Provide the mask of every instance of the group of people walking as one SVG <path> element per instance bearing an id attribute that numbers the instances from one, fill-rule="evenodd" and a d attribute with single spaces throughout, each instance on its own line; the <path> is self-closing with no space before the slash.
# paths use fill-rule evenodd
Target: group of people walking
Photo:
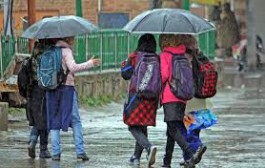
<path id="1" fill-rule="evenodd" d="M 33 126 L 30 135 L 28 146 L 28 155 L 32 158 L 36 158 L 35 149 L 39 136 L 40 138 L 40 151 L 39 158 L 51 158 L 54 160 L 60 160 L 61 155 L 60 140 L 60 130 L 67 131 L 69 127 L 72 127 L 75 146 L 76 148 L 77 159 L 89 160 L 84 149 L 84 144 L 78 104 L 78 99 L 74 81 L 74 74 L 78 72 L 85 71 L 100 64 L 100 59 L 91 59 L 83 63 L 77 64 L 74 59 L 72 50 L 74 45 L 74 37 L 66 37 L 68 38 L 56 39 L 45 39 L 35 42 L 31 58 L 29 64 L 29 68 L 28 72 L 29 82 L 27 88 L 27 95 L 26 93 L 27 104 L 26 111 L 30 126 Z M 53 90 L 46 90 L 38 85 L 37 73 L 38 63 L 43 52 L 54 46 L 62 48 L 62 66 L 64 71 L 67 71 L 64 82 L 57 88 Z M 52 153 L 51 155 L 48 149 L 48 136 L 50 132 L 51 138 Z"/>
<path id="2" fill-rule="evenodd" d="M 128 59 L 121 64 L 121 74 L 124 79 L 131 81 L 128 94 L 128 98 L 125 103 L 123 115 L 124 123 L 128 125 L 128 129 L 136 140 L 135 147 L 133 154 L 129 159 L 129 163 L 133 165 L 139 165 L 143 151 L 146 150 L 148 155 L 148 166 L 155 164 L 157 147 L 148 140 L 148 135 L 147 126 L 156 126 L 156 115 L 158 107 L 163 106 L 164 114 L 164 120 L 167 126 L 166 134 L 167 138 L 164 158 L 162 167 L 170 168 L 175 142 L 178 144 L 182 151 L 184 161 L 180 164 L 188 168 L 191 168 L 198 164 L 207 148 L 201 141 L 199 137 L 200 130 L 194 130 L 191 134 L 187 134 L 187 129 L 185 125 L 185 121 L 189 122 L 192 115 L 187 113 L 196 110 L 203 110 L 207 109 L 206 100 L 194 98 L 188 102 L 178 97 L 173 93 L 169 82 L 172 77 L 172 69 L 176 66 L 172 62 L 173 57 L 186 58 L 191 62 L 194 57 L 198 52 L 198 47 L 196 39 L 190 35 L 173 35 L 161 34 L 159 37 L 159 46 L 161 50 L 160 56 L 156 54 L 157 44 L 155 38 L 152 34 L 144 34 L 139 39 L 137 49 L 129 55 Z M 35 149 L 39 136 L 40 138 L 40 158 L 50 158 L 59 161 L 61 157 L 61 151 L 60 130 L 67 131 L 70 126 L 72 128 L 77 158 L 84 161 L 89 160 L 84 148 L 84 143 L 80 118 L 77 92 L 75 88 L 74 77 L 75 73 L 87 70 L 100 64 L 100 60 L 92 58 L 84 63 L 77 64 L 74 59 L 72 50 L 74 43 L 74 37 L 69 37 L 60 39 L 50 39 L 40 40 L 35 43 L 30 61 L 30 81 L 27 90 L 27 117 L 32 128 L 28 144 L 28 155 L 32 158 L 36 158 Z M 37 65 L 43 52 L 53 46 L 60 47 L 62 51 L 62 65 L 63 69 L 66 73 L 66 77 L 62 84 L 57 88 L 52 90 L 45 90 L 39 86 L 37 76 Z M 142 95 L 136 94 L 138 88 L 134 87 L 138 79 L 135 75 L 140 75 L 145 80 L 150 80 L 151 74 L 138 74 L 134 73 L 144 59 L 150 59 L 154 66 L 147 66 L 147 71 L 158 74 L 159 80 L 150 87 L 158 88 L 155 94 L 145 93 Z M 47 149 L 49 133 L 51 136 L 51 143 L 52 153 Z M 142 83 L 142 88 L 146 87 L 146 83 Z M 186 81 L 191 83 L 194 81 Z"/>
<path id="3" fill-rule="evenodd" d="M 156 112 L 159 107 L 163 105 L 164 115 L 164 122 L 166 122 L 167 128 L 166 132 L 167 138 L 164 158 L 162 167 L 170 168 L 175 142 L 179 145 L 183 153 L 184 162 L 179 163 L 187 168 L 191 168 L 198 164 L 207 148 L 201 141 L 199 137 L 200 129 L 196 130 L 191 134 L 187 134 L 187 130 L 185 124 L 185 120 L 187 121 L 191 118 L 189 112 L 196 110 L 207 110 L 206 99 L 200 99 L 194 98 L 189 101 L 183 100 L 173 94 L 169 81 L 171 80 L 173 74 L 172 70 L 176 64 L 172 64 L 173 57 L 186 58 L 191 62 L 198 52 L 198 47 L 196 38 L 190 35 L 177 35 L 161 34 L 159 37 L 159 46 L 161 50 L 160 56 L 156 54 L 156 42 L 155 37 L 151 34 L 144 34 L 139 39 L 137 48 L 134 52 L 130 54 L 127 60 L 122 62 L 121 67 L 121 75 L 126 80 L 130 80 L 128 98 L 125 103 L 123 117 L 124 123 L 128 125 L 128 129 L 136 140 L 135 148 L 133 154 L 129 160 L 129 163 L 133 165 L 139 165 L 143 150 L 146 150 L 148 155 L 148 165 L 150 166 L 154 164 L 156 160 L 157 147 L 148 140 L 148 135 L 147 126 L 156 126 Z M 161 90 L 158 95 L 150 98 L 150 95 L 139 95 L 139 92 L 135 86 L 135 76 L 139 76 L 141 75 L 136 73 L 145 73 L 142 71 L 137 70 L 143 61 L 143 55 L 159 58 L 161 82 Z M 188 102 L 188 107 L 185 114 L 186 105 Z M 187 81 L 191 83 L 194 81 Z M 157 73 L 154 70 L 153 73 Z"/>

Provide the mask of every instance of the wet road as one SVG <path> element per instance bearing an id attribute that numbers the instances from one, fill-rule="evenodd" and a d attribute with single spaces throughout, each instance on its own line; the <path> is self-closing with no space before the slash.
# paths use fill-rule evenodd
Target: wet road
<path id="1" fill-rule="evenodd" d="M 8 132 L 0 132 L 0 168 L 44 168 L 48 167 L 57 168 L 69 168 L 73 167 L 78 168 L 130 168 L 127 162 L 133 151 L 134 141 L 127 128 L 122 121 L 122 105 L 117 103 L 113 103 L 106 106 L 97 108 L 91 108 L 81 111 L 81 115 L 83 126 L 86 151 L 90 158 L 89 162 L 77 162 L 73 143 L 72 132 L 62 133 L 62 153 L 60 162 L 53 161 L 50 159 L 45 160 L 37 158 L 33 160 L 27 156 L 27 142 L 30 129 L 28 126 L 24 115 L 18 118 L 19 122 L 14 122 L 10 123 Z M 265 92 L 259 92 L 256 90 L 223 90 L 216 95 L 212 100 L 214 107 L 213 111 L 218 117 L 220 123 L 206 130 L 202 131 L 202 138 L 208 149 L 203 157 L 202 161 L 195 167 L 202 168 L 265 168 Z M 166 138 L 165 133 L 165 124 L 163 121 L 163 113 L 161 108 L 158 113 L 157 122 L 157 127 L 150 127 L 149 132 L 150 141 L 158 147 L 157 160 L 155 167 L 161 166 Z M 179 167 L 178 163 L 181 159 L 181 154 L 180 150 L 177 146 L 174 154 L 173 167 Z M 141 168 L 146 167 L 146 153 L 144 153 L 141 160 Z M 37 157 L 39 151 L 37 147 Z"/>

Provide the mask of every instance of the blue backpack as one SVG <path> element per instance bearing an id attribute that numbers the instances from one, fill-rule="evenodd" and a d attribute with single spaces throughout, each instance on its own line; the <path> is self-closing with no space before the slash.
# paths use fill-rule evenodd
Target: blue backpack
<path id="1" fill-rule="evenodd" d="M 57 87 L 65 82 L 67 74 L 68 73 L 64 71 L 62 67 L 62 48 L 54 46 L 51 46 L 51 47 L 45 50 L 41 55 L 38 65 L 37 71 L 38 85 L 42 88 L 46 89 L 47 90 L 52 90 L 57 88 Z"/>

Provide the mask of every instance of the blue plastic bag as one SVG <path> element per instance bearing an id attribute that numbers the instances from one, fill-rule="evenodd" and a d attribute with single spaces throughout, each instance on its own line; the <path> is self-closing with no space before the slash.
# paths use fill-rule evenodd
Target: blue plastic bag
<path id="1" fill-rule="evenodd" d="M 215 114 L 213 114 L 211 110 L 207 109 L 203 109 L 205 110 L 200 110 L 191 112 L 190 114 L 194 116 L 194 122 L 188 127 L 187 132 L 188 134 L 192 131 L 196 129 L 204 129 L 209 127 L 217 123 L 218 121 L 218 120 Z"/>

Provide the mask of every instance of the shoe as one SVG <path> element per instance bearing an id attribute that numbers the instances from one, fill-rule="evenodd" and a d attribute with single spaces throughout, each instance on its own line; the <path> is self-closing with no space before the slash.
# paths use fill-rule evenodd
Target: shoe
<path id="1" fill-rule="evenodd" d="M 28 156 L 32 158 L 33 160 L 36 156 L 35 149 L 35 143 L 34 145 L 31 141 L 28 146 Z"/>
<path id="2" fill-rule="evenodd" d="M 40 158 L 51 158 L 51 155 L 49 151 L 47 150 L 43 150 L 45 151 L 41 151 L 39 155 Z"/>
<path id="3" fill-rule="evenodd" d="M 89 159 L 89 157 L 85 154 L 87 153 L 82 153 L 84 154 L 78 154 L 77 157 L 78 160 L 88 161 Z"/>
<path id="4" fill-rule="evenodd" d="M 179 163 L 181 167 L 188 168 L 188 165 L 187 164 L 184 160 Z M 195 168 L 195 165 L 192 167 L 190 168 Z"/>
<path id="5" fill-rule="evenodd" d="M 139 158 L 135 158 L 137 157 L 135 155 L 131 156 L 131 158 L 129 160 L 129 164 L 132 165 L 140 165 L 140 159 Z"/>
<path id="6" fill-rule="evenodd" d="M 195 166 L 195 160 L 193 155 L 190 159 L 185 161 L 185 163 L 184 168 L 194 168 Z"/>
<path id="7" fill-rule="evenodd" d="M 186 166 L 188 165 L 183 165 L 184 168 L 196 168 L 195 165 L 191 167 Z"/>
<path id="8" fill-rule="evenodd" d="M 167 168 L 171 168 L 171 165 L 172 155 L 168 156 L 170 155 L 164 155 L 163 161 L 163 165 L 161 167 Z"/>
<path id="9" fill-rule="evenodd" d="M 195 164 L 197 164 L 201 161 L 202 155 L 206 152 L 207 148 L 207 146 L 206 146 L 202 144 L 201 144 L 197 150 L 196 151 L 194 155 L 193 154 L 194 158 Z"/>
<path id="10" fill-rule="evenodd" d="M 153 146 L 152 145 L 148 151 L 148 165 L 150 166 L 154 164 L 156 160 L 156 156 L 157 148 Z"/>
<path id="11" fill-rule="evenodd" d="M 164 164 L 160 167 L 163 168 L 171 168 L 171 166 L 170 165 L 166 165 Z"/>
<path id="12" fill-rule="evenodd" d="M 181 166 L 185 166 L 186 164 L 184 160 L 183 160 L 178 164 Z"/>
<path id="13" fill-rule="evenodd" d="M 52 160 L 56 161 L 60 161 L 60 154 L 56 155 L 54 155 L 52 156 Z"/>

